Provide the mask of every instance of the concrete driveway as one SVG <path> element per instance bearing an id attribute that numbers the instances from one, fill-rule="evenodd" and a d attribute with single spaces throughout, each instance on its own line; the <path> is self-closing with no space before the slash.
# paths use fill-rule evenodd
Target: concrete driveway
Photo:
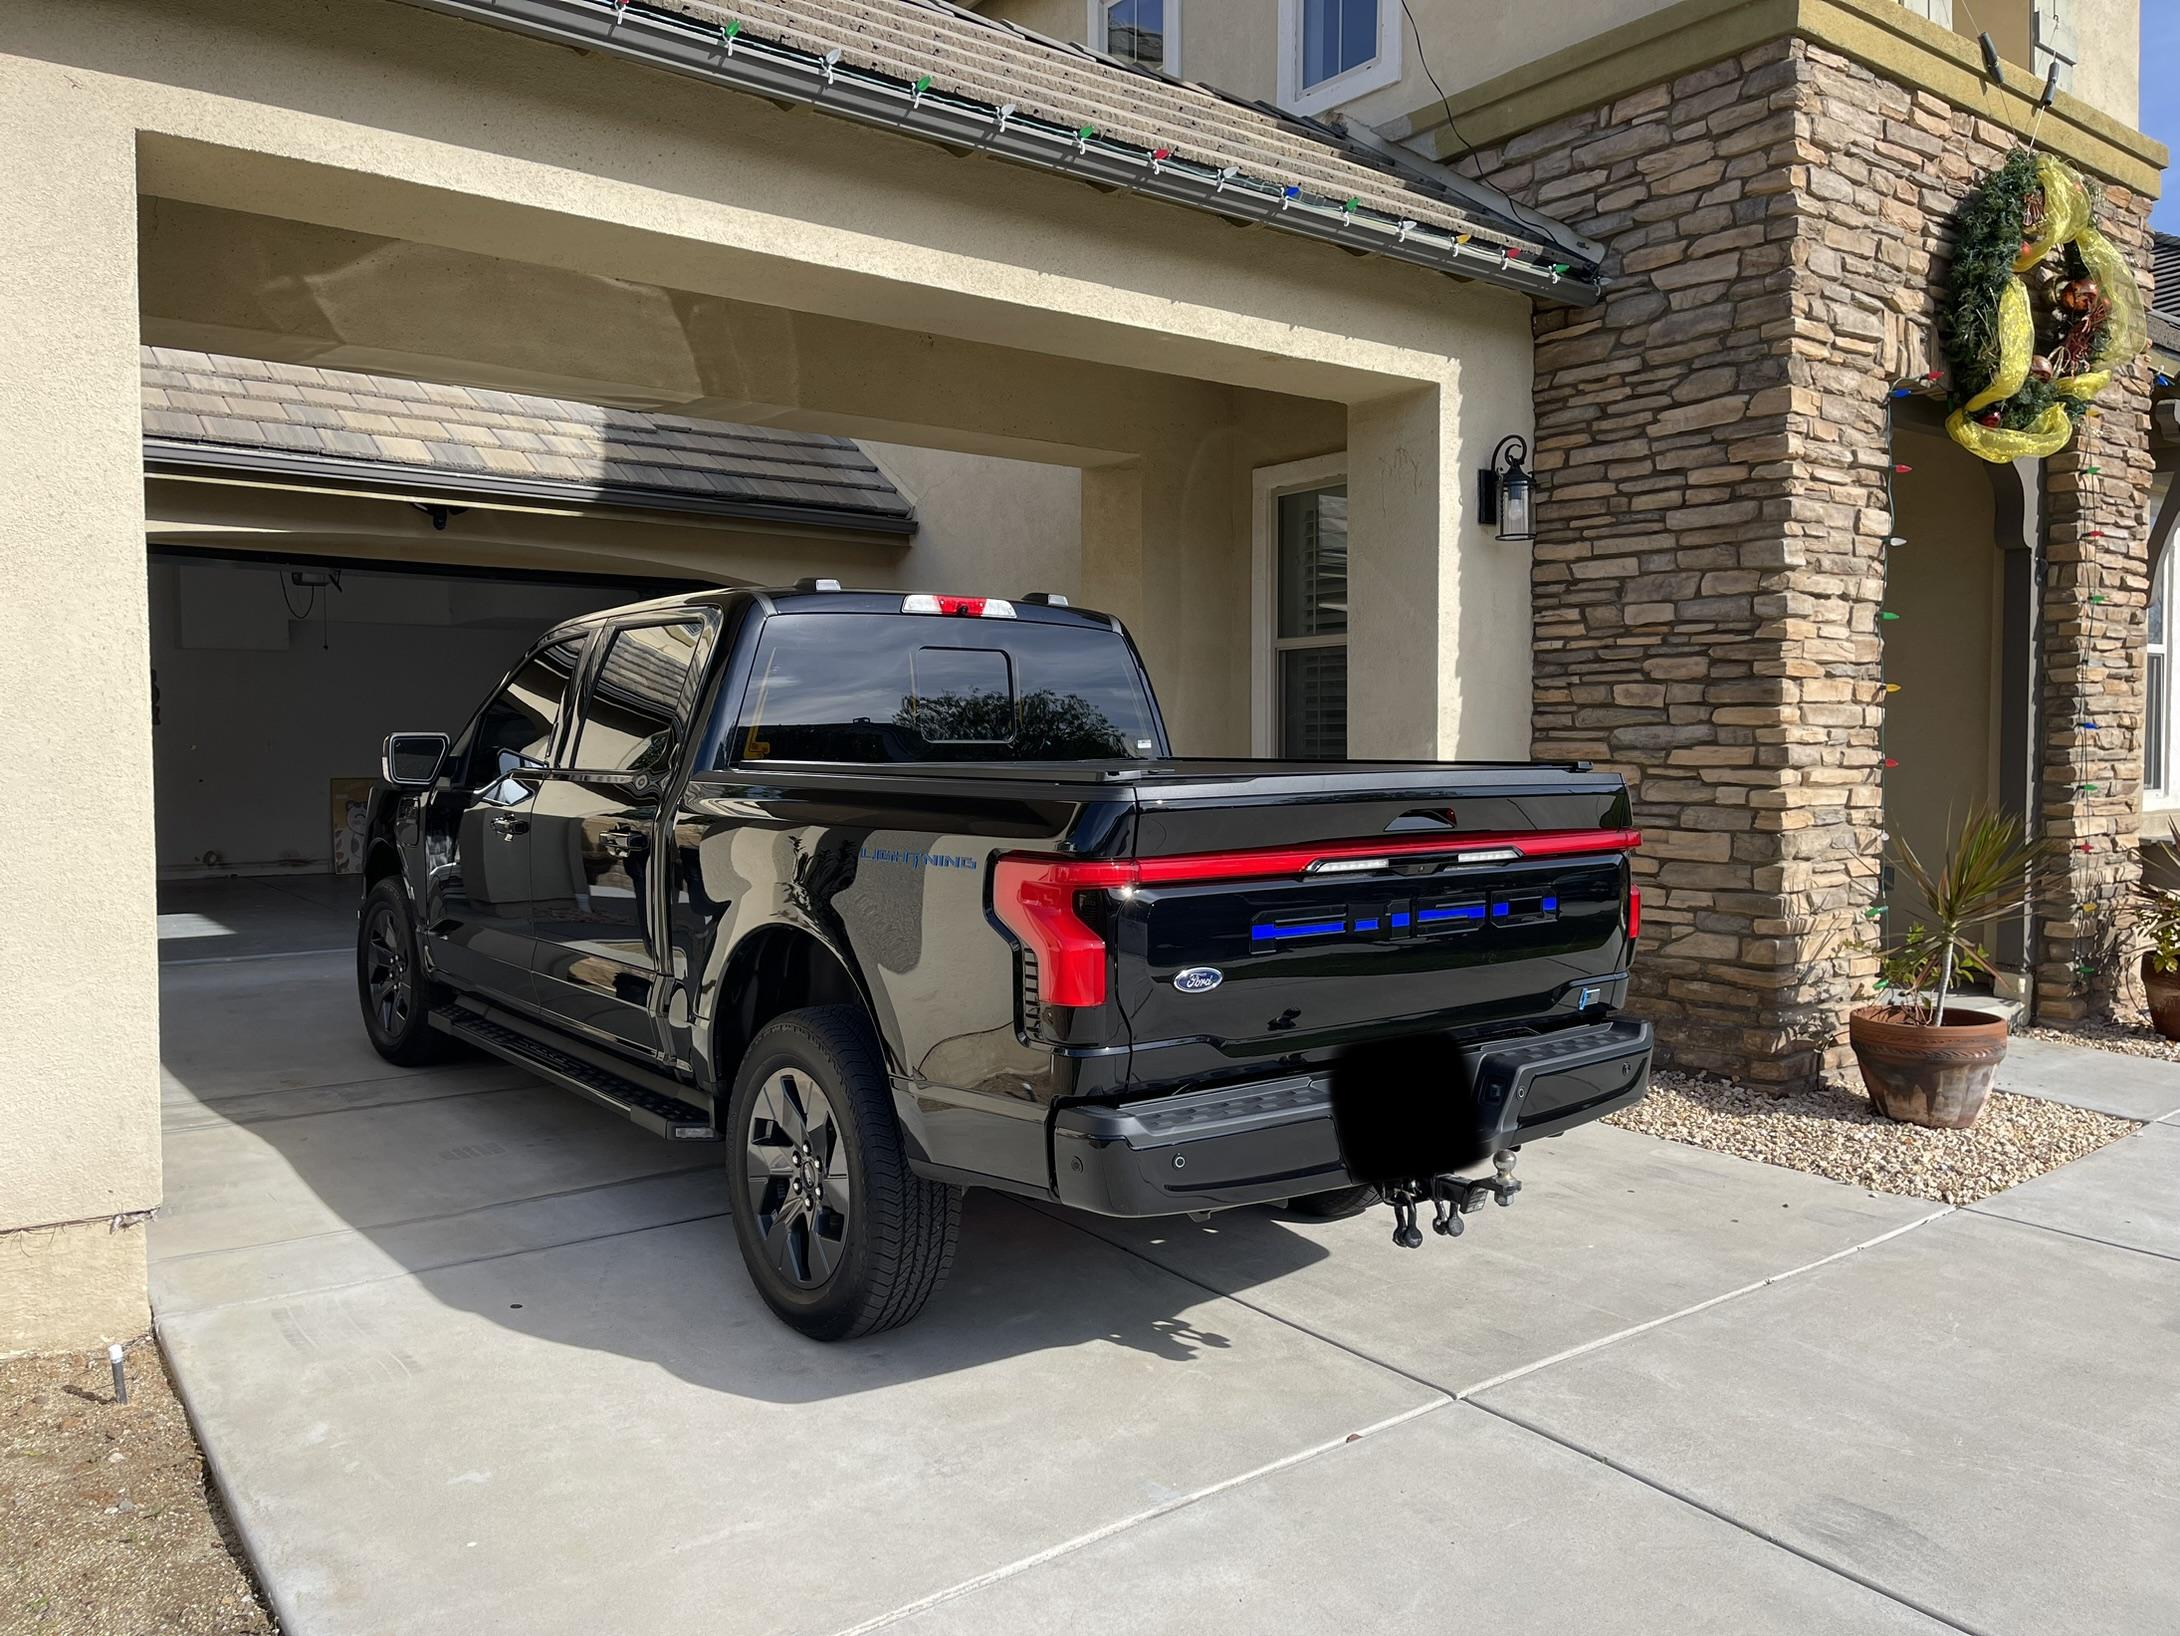
<path id="1" fill-rule="evenodd" d="M 1347 1632 L 1382 1620 L 1531 1631 L 2171 1631 L 2180 1602 L 2180 1076 L 2180 1069 L 2129 1064 L 2130 1106 L 2167 1122 L 1971 1211 L 1952 1211 L 1599 1127 L 1530 1150 L 1518 1207 L 1484 1213 L 1461 1242 L 1396 1251 L 1383 1212 L 1328 1225 L 1246 1210 L 1198 1224 L 1110 1222 L 972 1194 L 954 1278 L 915 1325 L 869 1342 L 822 1348 L 778 1326 L 749 1289 L 731 1240 L 715 1149 L 677 1149 L 496 1062 L 401 1073 L 371 1054 L 355 1019 L 341 887 L 290 882 L 192 889 L 175 920 L 164 997 L 167 1201 L 152 1238 L 158 1327 L 209 1454 L 289 1632 L 556 1632 Z M 2041 1094 L 2101 1083 L 2112 1057 L 2035 1052 Z"/>

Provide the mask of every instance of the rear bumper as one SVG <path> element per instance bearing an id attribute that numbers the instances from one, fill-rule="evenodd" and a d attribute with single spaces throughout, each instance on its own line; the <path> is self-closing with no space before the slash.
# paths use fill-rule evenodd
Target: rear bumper
<path id="1" fill-rule="evenodd" d="M 1321 1075 L 1296 1075 L 1109 1106 L 1072 1106 L 1056 1113 L 1052 1136 L 1055 1185 L 1060 1202 L 1105 1215 L 1153 1216 L 1287 1199 L 1354 1184 L 1340 1144 L 1329 1078 Z M 1463 1049 L 1461 1081 L 1472 1088 L 1477 1117 L 1491 1148 L 1511 1147 L 1589 1122 L 1639 1100 L 1648 1085 L 1652 1048 L 1650 1024 L 1623 1019 Z"/>

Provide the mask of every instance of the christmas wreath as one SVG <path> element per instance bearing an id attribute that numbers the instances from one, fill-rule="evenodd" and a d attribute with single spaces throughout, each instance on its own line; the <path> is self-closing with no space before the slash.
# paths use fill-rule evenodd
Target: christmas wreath
<path id="1" fill-rule="evenodd" d="M 1956 216 L 1956 244 L 1940 322 L 1953 385 L 1947 432 L 1964 448 L 1990 462 L 2047 456 L 2065 447 L 2096 394 L 2147 345 L 2146 327 L 2135 276 L 2108 240 L 2094 227 L 2091 198 L 2080 176 L 2055 158 L 2016 150 Z"/>

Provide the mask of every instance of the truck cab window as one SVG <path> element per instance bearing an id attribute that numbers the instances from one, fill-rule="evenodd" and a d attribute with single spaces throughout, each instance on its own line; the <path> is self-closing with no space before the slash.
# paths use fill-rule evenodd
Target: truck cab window
<path id="1" fill-rule="evenodd" d="M 541 768 L 548 762 L 566 693 L 582 654 L 585 637 L 580 634 L 553 642 L 531 655 L 478 717 L 465 764 L 471 785 L 483 785 L 525 768 Z"/>
<path id="2" fill-rule="evenodd" d="M 1136 657 L 1118 630 L 1043 623 L 1012 628 L 996 621 L 844 613 L 777 616 L 766 623 L 736 729 L 723 743 L 724 763 L 768 760 L 873 764 L 926 761 L 1143 759 L 1157 752 L 1153 711 Z"/>
<path id="3" fill-rule="evenodd" d="M 703 630 L 702 621 L 690 620 L 627 627 L 614 632 L 589 690 L 569 766 L 589 772 L 642 772 L 658 770 L 672 758 L 678 739 L 680 703 Z"/>

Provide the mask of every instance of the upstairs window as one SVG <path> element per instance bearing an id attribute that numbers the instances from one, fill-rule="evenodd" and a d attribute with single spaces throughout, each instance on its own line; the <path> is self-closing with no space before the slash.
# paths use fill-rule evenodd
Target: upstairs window
<path id="1" fill-rule="evenodd" d="M 1095 48 L 1114 58 L 1171 75 L 1178 73 L 1178 0 L 1091 0 L 1091 41 Z"/>
<path id="2" fill-rule="evenodd" d="M 1395 0 L 1280 0 L 1281 52 L 1279 66 L 1280 103 L 1297 113 L 1310 114 L 1342 105 L 1368 93 L 1395 84 L 1401 77 L 1402 13 Z"/>
<path id="3" fill-rule="evenodd" d="M 1378 55 L 1378 0 L 1302 0 L 1301 87 L 1309 90 L 1339 75 L 1369 65 Z"/>

